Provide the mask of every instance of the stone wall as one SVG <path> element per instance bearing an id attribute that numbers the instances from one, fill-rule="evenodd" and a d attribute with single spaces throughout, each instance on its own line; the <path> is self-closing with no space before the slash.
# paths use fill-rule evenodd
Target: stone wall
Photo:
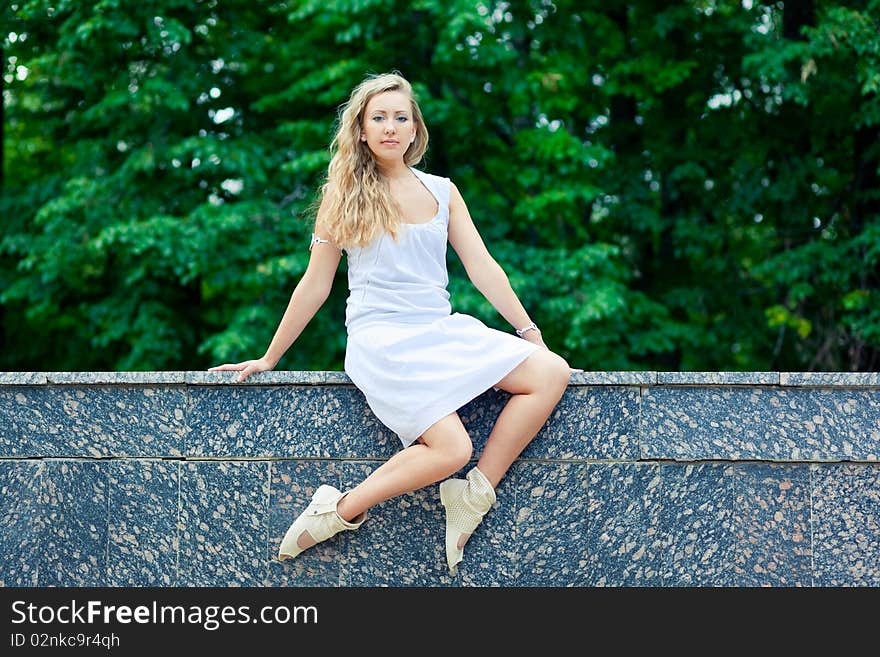
<path id="1" fill-rule="evenodd" d="M 443 546 L 443 513 L 436 484 L 375 507 L 361 530 L 343 534 L 283 564 L 274 558 L 281 536 L 320 483 L 351 487 L 400 448 L 398 438 L 375 419 L 359 392 L 343 372 L 265 372 L 234 384 L 235 373 L 173 372 L 59 373 L 0 373 L 0 585 L 14 586 L 880 586 L 880 373 L 674 372 L 588 372 L 575 374 L 560 405 L 499 487 L 497 504 L 468 544 L 458 577 L 447 574 Z M 459 410 L 478 455 L 508 394 L 491 389 Z"/>

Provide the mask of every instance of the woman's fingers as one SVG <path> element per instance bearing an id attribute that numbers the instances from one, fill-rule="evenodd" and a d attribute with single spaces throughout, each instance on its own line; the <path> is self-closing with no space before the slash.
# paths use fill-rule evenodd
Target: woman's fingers
<path id="1" fill-rule="evenodd" d="M 246 380 L 249 376 L 255 372 L 262 371 L 262 368 L 258 367 L 256 361 L 251 360 L 233 364 L 225 364 L 209 368 L 208 371 L 241 371 L 241 374 L 235 379 L 239 382 Z"/>
<path id="2" fill-rule="evenodd" d="M 219 371 L 240 370 L 244 369 L 247 365 L 244 363 L 239 363 L 235 364 L 222 364 L 222 365 L 209 368 L 208 371 Z"/>

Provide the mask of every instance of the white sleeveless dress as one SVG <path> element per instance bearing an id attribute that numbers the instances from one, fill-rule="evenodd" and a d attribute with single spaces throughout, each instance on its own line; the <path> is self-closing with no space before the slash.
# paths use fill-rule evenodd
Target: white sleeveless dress
<path id="1" fill-rule="evenodd" d="M 347 248 L 349 294 L 346 307 L 347 342 L 344 365 L 345 372 L 362 393 L 376 417 L 398 435 L 405 448 L 419 438 L 430 426 L 488 390 L 540 347 L 514 335 L 491 328 L 470 315 L 450 311 L 446 260 L 451 180 L 410 168 L 437 200 L 440 209 L 433 219 L 425 223 L 402 225 L 398 244 L 387 234 L 382 234 L 365 247 Z"/>

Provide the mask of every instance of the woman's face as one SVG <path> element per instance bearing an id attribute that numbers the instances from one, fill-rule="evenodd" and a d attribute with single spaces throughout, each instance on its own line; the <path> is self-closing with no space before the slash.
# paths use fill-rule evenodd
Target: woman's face
<path id="1" fill-rule="evenodd" d="M 361 127 L 361 141 L 366 143 L 377 160 L 388 163 L 403 159 L 404 154 L 416 137 L 416 127 L 412 113 L 411 102 L 409 96 L 399 91 L 386 91 L 373 96 L 368 102 L 363 117 L 363 123 Z"/>

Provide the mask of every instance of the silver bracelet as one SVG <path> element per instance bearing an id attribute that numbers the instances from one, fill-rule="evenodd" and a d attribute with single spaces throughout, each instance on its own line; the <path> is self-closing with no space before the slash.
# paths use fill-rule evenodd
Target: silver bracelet
<path id="1" fill-rule="evenodd" d="M 533 321 L 531 323 L 524 327 L 520 329 L 516 329 L 515 331 L 518 336 L 522 338 L 527 331 L 534 330 L 541 332 L 537 325 Z"/>
<path id="2" fill-rule="evenodd" d="M 329 243 L 329 241 L 325 239 L 320 238 L 312 232 L 311 241 L 309 248 L 310 252 L 314 246 L 318 244 L 325 243 Z"/>

